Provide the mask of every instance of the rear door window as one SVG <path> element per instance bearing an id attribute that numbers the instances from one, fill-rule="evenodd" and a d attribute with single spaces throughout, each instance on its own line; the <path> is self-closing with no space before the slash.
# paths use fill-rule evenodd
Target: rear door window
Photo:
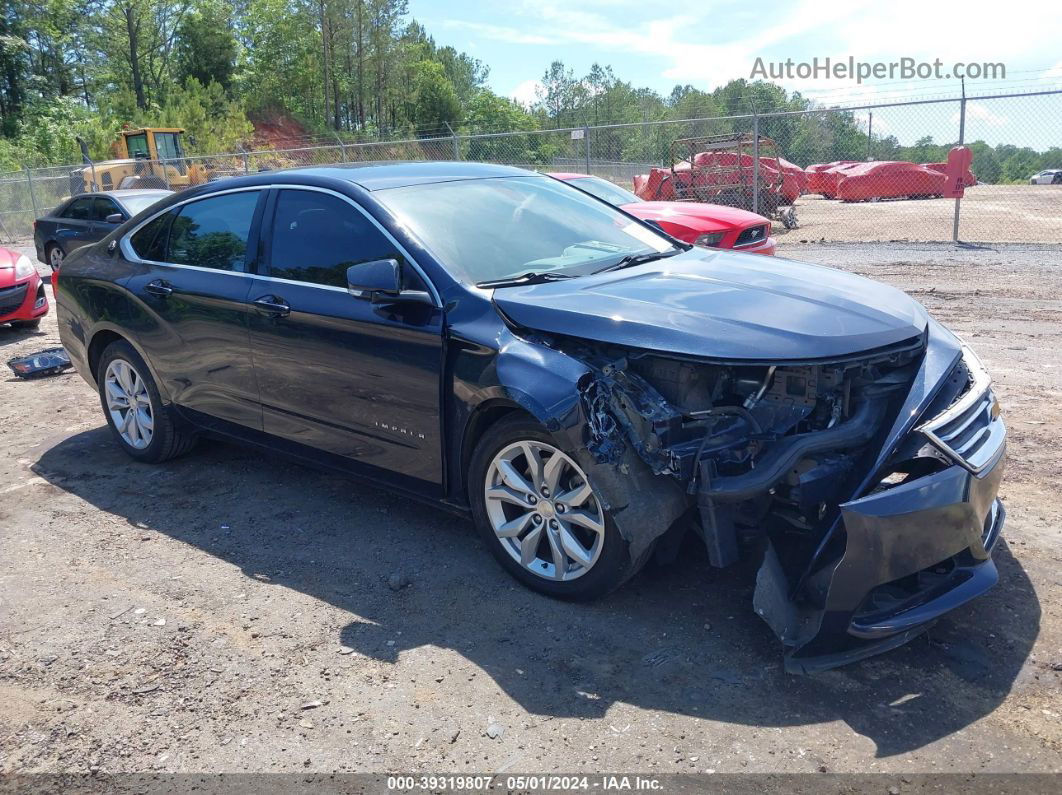
<path id="1" fill-rule="evenodd" d="M 371 260 L 399 257 L 394 244 L 362 213 L 347 202 L 335 196 L 317 191 L 285 189 L 278 194 L 273 220 L 270 250 L 270 276 L 328 286 L 347 287 L 346 270 L 350 265 Z"/>
<path id="2" fill-rule="evenodd" d="M 72 220 L 77 220 L 88 221 L 92 219 L 93 211 L 93 198 L 89 197 L 75 199 L 62 213 L 61 217 Z"/>
<path id="3" fill-rule="evenodd" d="M 173 220 L 169 235 L 166 262 L 230 271 L 245 271 L 250 233 L 257 204 L 262 191 L 243 191 L 202 199 L 182 206 Z"/>

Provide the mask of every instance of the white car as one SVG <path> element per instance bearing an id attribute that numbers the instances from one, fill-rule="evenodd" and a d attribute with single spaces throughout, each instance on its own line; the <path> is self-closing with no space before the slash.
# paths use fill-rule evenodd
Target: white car
<path id="1" fill-rule="evenodd" d="M 1062 169 L 1047 169 L 1030 176 L 1030 184 L 1062 184 Z"/>

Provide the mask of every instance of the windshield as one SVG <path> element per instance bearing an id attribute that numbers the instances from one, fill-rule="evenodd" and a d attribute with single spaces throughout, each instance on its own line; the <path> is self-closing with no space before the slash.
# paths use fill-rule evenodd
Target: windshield
<path id="1" fill-rule="evenodd" d="M 508 279 L 531 273 L 548 273 L 564 276 L 584 275 L 634 255 L 663 253 L 675 249 L 671 241 L 622 213 L 553 179 L 528 176 L 454 181 L 380 190 L 374 195 L 433 252 L 454 276 L 470 284 Z"/>
<path id="2" fill-rule="evenodd" d="M 592 177 L 579 178 L 570 180 L 571 184 L 611 204 L 618 206 L 626 204 L 643 202 L 643 200 L 634 193 L 601 178 Z"/>
<path id="3" fill-rule="evenodd" d="M 138 133 L 140 134 L 126 135 L 126 140 L 129 157 L 134 158 L 141 156 L 146 158 L 151 157 L 148 148 L 146 133 Z"/>
<path id="4" fill-rule="evenodd" d="M 135 216 L 140 212 L 172 193 L 168 191 L 155 194 L 149 194 L 137 196 L 122 197 L 122 203 L 126 208 L 131 216 Z"/>

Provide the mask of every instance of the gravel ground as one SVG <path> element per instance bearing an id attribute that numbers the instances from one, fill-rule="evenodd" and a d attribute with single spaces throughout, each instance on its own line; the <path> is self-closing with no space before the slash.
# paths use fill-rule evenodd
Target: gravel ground
<path id="1" fill-rule="evenodd" d="M 776 223 L 774 233 L 779 240 L 812 241 L 940 241 L 952 239 L 954 201 L 944 199 L 904 200 L 858 203 L 848 203 L 825 199 L 817 195 L 808 195 L 798 199 L 796 207 L 799 227 L 789 233 Z M 966 189 L 961 205 L 960 240 L 1023 243 L 1056 243 L 1062 240 L 1062 185 L 977 185 Z"/>
<path id="2" fill-rule="evenodd" d="M 785 254 L 862 273 L 906 288 L 976 348 L 994 374 L 1011 432 L 1008 471 L 1003 488 L 1010 518 L 997 556 L 1002 581 L 992 592 L 944 620 L 923 637 L 895 652 L 820 675 L 798 678 L 782 673 L 777 641 L 751 610 L 752 570 L 712 571 L 695 543 L 674 567 L 649 569 L 612 597 L 588 606 L 551 601 L 520 588 L 495 565 L 466 522 L 364 485 L 227 445 L 205 444 L 189 457 L 156 468 L 131 462 L 110 441 L 95 394 L 73 373 L 29 383 L 0 376 L 0 772 L 237 771 L 367 771 L 916 772 L 1059 771 L 1062 747 L 1062 566 L 1059 430 L 1062 425 L 1062 264 L 1059 250 L 957 250 L 947 246 L 787 246 Z M 52 314 L 36 334 L 0 328 L 3 359 L 59 343 Z"/>

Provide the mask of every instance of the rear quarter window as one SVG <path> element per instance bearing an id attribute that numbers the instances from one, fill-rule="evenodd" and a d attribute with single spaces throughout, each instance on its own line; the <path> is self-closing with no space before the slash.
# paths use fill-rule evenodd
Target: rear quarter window
<path id="1" fill-rule="evenodd" d="M 170 211 L 160 216 L 143 226 L 130 237 L 130 244 L 137 256 L 142 259 L 159 262 L 164 262 L 169 229 L 176 211 Z"/>
<path id="2" fill-rule="evenodd" d="M 81 198 L 73 201 L 62 211 L 60 217 L 73 220 L 91 220 L 93 209 L 93 200 L 90 198 Z"/>

